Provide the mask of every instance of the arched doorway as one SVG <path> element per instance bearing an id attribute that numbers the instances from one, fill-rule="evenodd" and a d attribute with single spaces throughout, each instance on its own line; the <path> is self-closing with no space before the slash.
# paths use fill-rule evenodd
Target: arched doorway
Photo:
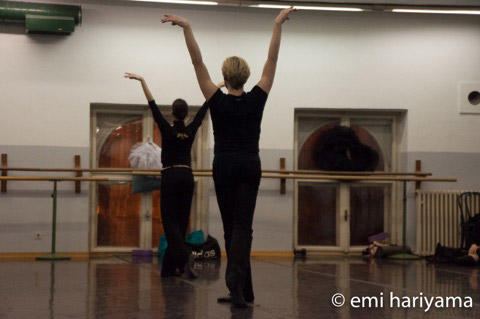
<path id="1" fill-rule="evenodd" d="M 121 180 L 117 182 L 97 183 L 95 188 L 91 192 L 92 199 L 91 250 L 96 251 L 128 251 L 132 249 L 150 249 L 158 247 L 160 237 L 163 233 L 160 209 L 160 190 L 147 193 L 131 194 L 130 176 L 114 172 L 105 172 L 100 174 Z M 92 153 L 91 168 L 131 168 L 128 159 L 131 149 L 134 144 L 145 141 L 151 137 L 156 144 L 161 146 L 161 134 L 152 117 L 149 109 L 144 105 L 127 105 L 95 104 L 92 107 L 91 125 L 92 129 L 91 136 Z M 204 229 L 208 222 L 203 220 L 204 216 L 205 206 L 208 202 L 204 199 L 206 192 L 202 181 L 196 181 L 196 187 L 192 204 L 191 229 Z M 198 132 L 192 151 L 192 167 L 204 167 L 202 150 L 206 142 L 208 120 L 206 119 Z M 187 123 L 196 111 L 198 107 L 191 107 L 191 113 Z M 164 111 L 164 116 L 170 121 L 171 113 Z"/>
<path id="2" fill-rule="evenodd" d="M 97 197 L 97 214 L 98 218 L 97 227 L 97 246 L 106 246 L 138 247 L 140 236 L 141 194 L 131 194 L 131 183 L 119 183 L 115 184 L 99 183 Z M 102 114 L 98 117 L 100 124 L 99 130 L 97 133 L 99 139 L 98 168 L 130 168 L 128 158 L 130 150 L 133 145 L 142 141 L 143 137 L 142 130 L 143 124 L 141 118 L 130 119 L 129 117 L 124 117 L 114 124 L 119 125 L 110 129 L 107 124 L 102 121 L 106 116 Z"/>
<path id="3" fill-rule="evenodd" d="M 368 236 L 382 232 L 391 230 L 392 197 L 394 184 L 386 182 L 368 182 L 343 183 L 332 181 L 320 181 L 298 180 L 295 183 L 295 200 L 294 247 L 297 249 L 337 251 L 358 251 L 368 244 Z M 335 112 L 319 110 L 310 110 L 306 111 L 296 111 L 295 165 L 296 169 L 317 170 L 359 170 L 358 167 L 364 167 L 368 170 L 391 171 L 395 165 L 393 145 L 394 137 L 394 117 L 370 116 L 354 112 Z M 332 132 L 340 127 L 354 137 L 356 142 L 364 149 L 364 153 L 354 154 L 355 149 L 346 147 L 345 136 L 334 140 L 332 148 Z M 364 159 L 370 157 L 370 164 Z M 324 147 L 326 143 L 330 143 L 328 147 Z"/>

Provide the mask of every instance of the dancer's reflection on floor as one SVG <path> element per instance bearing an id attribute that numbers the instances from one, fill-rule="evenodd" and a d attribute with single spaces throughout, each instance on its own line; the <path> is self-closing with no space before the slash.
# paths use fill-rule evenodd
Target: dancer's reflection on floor
<path id="1" fill-rule="evenodd" d="M 470 274 L 469 279 L 470 288 L 473 290 L 478 290 L 479 284 L 479 279 L 478 272 L 479 272 L 478 268 L 473 268 L 475 269 L 472 269 Z"/>
<path id="2" fill-rule="evenodd" d="M 193 268 L 199 275 L 199 281 L 203 281 L 209 283 L 219 280 L 220 276 L 220 270 L 221 260 L 219 259 L 217 260 L 203 260 L 195 261 L 193 267 Z"/>
<path id="3" fill-rule="evenodd" d="M 230 306 L 231 314 L 231 319 L 249 319 L 253 318 L 254 307 L 253 306 L 249 306 L 246 308 L 236 308 L 232 306 L 231 308 Z"/>
<path id="4" fill-rule="evenodd" d="M 204 283 L 208 284 L 218 281 L 220 278 L 220 260 L 213 260 L 209 261 L 195 261 L 192 268 L 198 273 L 198 277 L 193 283 L 181 276 L 175 277 L 162 278 L 160 283 L 164 304 L 164 318 L 171 318 L 171 317 L 184 319 L 195 318 L 198 304 L 197 298 L 198 299 L 202 297 L 198 295 L 203 291 L 196 288 Z M 239 317 L 235 314 L 236 318 L 252 318 L 243 316 Z M 161 272 L 161 262 L 159 262 L 159 272 Z"/>
<path id="5" fill-rule="evenodd" d="M 196 312 L 196 307 L 197 289 L 186 280 L 180 280 L 175 277 L 161 278 L 161 283 L 160 285 L 163 297 L 164 305 L 163 309 L 165 315 L 161 318 L 171 318 L 186 319 L 195 318 Z"/>

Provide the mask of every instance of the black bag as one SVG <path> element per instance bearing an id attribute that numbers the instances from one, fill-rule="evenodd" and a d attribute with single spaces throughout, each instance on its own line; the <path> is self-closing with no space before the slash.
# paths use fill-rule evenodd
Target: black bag
<path id="1" fill-rule="evenodd" d="M 217 260 L 221 258 L 221 254 L 220 247 L 217 240 L 209 235 L 208 234 L 206 242 L 202 244 L 194 244 L 186 243 L 191 249 L 194 260 Z"/>
<path id="2" fill-rule="evenodd" d="M 461 225 L 462 238 L 464 242 L 463 248 L 465 249 L 469 249 L 469 248 L 472 244 L 476 244 L 480 243 L 480 214 L 477 214 L 477 215 L 470 217 L 464 222 Z"/>
<path id="3" fill-rule="evenodd" d="M 468 250 L 472 244 L 480 244 L 480 211 L 476 210 L 474 204 L 480 200 L 480 192 L 464 192 L 459 195 L 457 199 L 457 205 L 460 212 L 461 222 L 461 247 Z"/>

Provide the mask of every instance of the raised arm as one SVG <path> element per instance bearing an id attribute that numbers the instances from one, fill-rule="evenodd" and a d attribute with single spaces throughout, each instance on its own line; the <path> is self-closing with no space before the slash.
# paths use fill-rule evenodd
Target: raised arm
<path id="1" fill-rule="evenodd" d="M 289 19 L 288 16 L 291 12 L 296 10 L 293 8 L 288 8 L 280 11 L 279 15 L 275 18 L 274 22 L 274 26 L 269 48 L 267 60 L 264 66 L 262 75 L 260 80 L 257 85 L 268 94 L 270 91 L 274 80 L 279 51 L 281 39 L 282 24 Z"/>
<path id="2" fill-rule="evenodd" d="M 150 91 L 146 82 L 142 76 L 133 73 L 129 73 L 127 71 L 124 75 L 125 78 L 137 80 L 141 83 L 145 96 L 148 102 L 152 101 L 154 100 L 153 96 Z"/>
<path id="3" fill-rule="evenodd" d="M 197 112 L 192 121 L 188 126 L 192 131 L 193 135 L 195 135 L 203 120 L 208 110 L 209 106 L 208 102 L 206 100 L 205 102 L 198 112 Z"/>
<path id="4" fill-rule="evenodd" d="M 168 121 L 164 118 L 154 100 L 153 96 L 150 91 L 146 82 L 142 76 L 132 73 L 125 72 L 124 76 L 125 78 L 132 79 L 136 80 L 140 82 L 144 93 L 149 105 L 153 115 L 155 121 L 159 127 L 160 130 L 162 130 L 170 128 Z"/>
<path id="5" fill-rule="evenodd" d="M 188 21 L 181 17 L 173 15 L 165 15 L 163 19 L 162 18 L 162 23 L 170 22 L 174 25 L 182 27 L 188 51 L 190 55 L 192 63 L 194 67 L 198 83 L 203 94 L 206 100 L 209 100 L 214 94 L 218 88 L 212 81 L 210 77 L 209 73 L 203 61 L 200 49 L 194 37 L 192 29 Z"/>

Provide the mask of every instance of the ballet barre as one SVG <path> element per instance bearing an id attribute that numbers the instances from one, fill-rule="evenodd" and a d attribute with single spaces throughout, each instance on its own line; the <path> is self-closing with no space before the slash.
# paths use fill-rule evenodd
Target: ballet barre
<path id="1" fill-rule="evenodd" d="M 375 181 L 403 181 L 447 182 L 455 182 L 458 180 L 454 178 L 444 178 L 422 177 L 415 177 L 413 173 L 404 175 L 397 174 L 393 175 L 386 174 L 380 175 L 338 175 L 333 173 L 331 174 L 300 174 L 290 173 L 290 174 L 279 172 L 281 173 L 270 173 L 263 169 L 262 174 L 262 178 L 298 179 L 319 180 L 358 181 L 368 180 Z M 134 170 L 131 174 L 133 175 L 158 176 L 162 174 L 157 171 Z M 212 171 L 203 171 L 193 170 L 193 175 L 200 177 L 208 177 L 212 176 Z"/>
<path id="2" fill-rule="evenodd" d="M 51 176 L 0 176 L 0 181 L 32 181 L 53 182 L 52 201 L 52 230 L 51 249 L 51 253 L 47 255 L 36 257 L 37 260 L 67 260 L 71 257 L 64 256 L 60 256 L 56 254 L 56 229 L 57 207 L 57 183 L 60 182 L 70 181 L 81 182 L 96 182 L 109 181 L 108 177 L 85 177 Z"/>
<path id="3" fill-rule="evenodd" d="M 2 160 L 0 169 L 2 176 L 7 176 L 7 171 L 38 172 L 74 172 L 76 177 L 82 177 L 84 173 L 96 174 L 101 173 L 114 173 L 118 175 L 130 174 L 134 171 L 141 171 L 137 169 L 127 168 L 80 168 L 80 156 L 75 154 L 74 158 L 75 168 L 46 168 L 24 167 L 8 167 L 7 154 L 2 154 Z M 413 176 L 422 177 L 431 176 L 433 173 L 425 172 L 421 172 L 418 168 L 416 172 L 392 172 L 370 171 L 355 172 L 349 171 L 334 171 L 312 170 L 287 170 L 282 168 L 277 170 L 271 169 L 263 169 L 263 173 L 301 174 L 345 175 L 368 176 Z M 7 193 L 7 180 L 2 180 L 0 189 L 1 193 Z M 193 173 L 211 172 L 211 169 L 203 168 L 193 169 Z M 286 178 L 280 177 L 281 185 L 281 193 L 285 194 L 285 184 Z M 78 181 L 74 181 L 75 185 L 75 193 L 81 193 L 81 183 Z M 146 172 L 157 173 L 161 171 L 160 169 L 142 169 L 141 172 Z"/>
<path id="4" fill-rule="evenodd" d="M 79 177 L 59 176 L 0 176 L 0 181 L 46 181 L 46 182 L 50 181 L 55 183 L 58 182 L 67 181 L 88 182 L 108 181 L 110 178 L 101 176 L 83 177 Z"/>
<path id="5" fill-rule="evenodd" d="M 261 172 L 270 173 L 301 174 L 312 174 L 335 175 L 349 175 L 362 176 L 375 175 L 400 176 L 404 175 L 413 176 L 430 176 L 433 174 L 429 172 L 395 172 L 373 171 L 334 171 L 312 170 L 287 170 L 279 169 L 275 170 L 271 169 L 265 169 Z M 1 167 L 1 170 L 8 171 L 21 171 L 44 172 L 77 172 L 100 173 L 104 173 L 108 172 L 113 173 L 121 173 L 144 172 L 149 172 L 153 173 L 162 171 L 159 169 L 143 169 L 121 168 L 96 168 L 92 169 L 84 168 L 42 168 L 20 167 Z M 193 172 L 211 172 L 211 169 L 200 168 L 198 169 L 193 169 Z"/>
<path id="6" fill-rule="evenodd" d="M 347 182 L 364 181 L 383 181 L 402 182 L 403 186 L 403 211 L 402 244 L 405 252 L 392 257 L 399 259 L 412 259 L 416 257 L 407 253 L 406 239 L 407 187 L 407 182 L 456 182 L 457 178 L 438 178 L 428 177 L 430 173 L 409 173 L 405 174 L 395 173 L 377 172 L 383 174 L 372 174 L 375 172 L 370 172 L 370 174 L 360 175 L 364 172 L 341 172 L 343 174 L 338 174 L 338 172 L 328 172 L 328 174 L 305 173 L 304 171 L 262 170 L 262 178 L 295 179 L 300 179 L 309 181 L 314 180 L 330 180 Z M 0 176 L 0 181 L 46 181 L 53 182 L 53 191 L 52 196 L 53 200 L 52 219 L 52 249 L 50 255 L 42 256 L 36 258 L 42 260 L 49 260 L 70 259 L 67 257 L 57 256 L 55 249 L 57 197 L 57 183 L 62 181 L 89 182 L 111 182 L 128 181 L 128 179 L 94 175 L 89 177 L 49 176 Z M 159 170 L 110 169 L 109 170 L 99 169 L 67 169 L 65 170 L 52 168 L 52 169 L 36 169 L 35 171 L 51 172 L 53 169 L 56 172 L 65 171 L 87 171 L 91 173 L 108 172 L 123 172 L 130 175 L 157 176 L 162 174 Z M 203 177 L 212 177 L 212 170 L 202 169 L 193 171 L 194 176 Z M 22 170 L 28 170 L 26 167 Z"/>

